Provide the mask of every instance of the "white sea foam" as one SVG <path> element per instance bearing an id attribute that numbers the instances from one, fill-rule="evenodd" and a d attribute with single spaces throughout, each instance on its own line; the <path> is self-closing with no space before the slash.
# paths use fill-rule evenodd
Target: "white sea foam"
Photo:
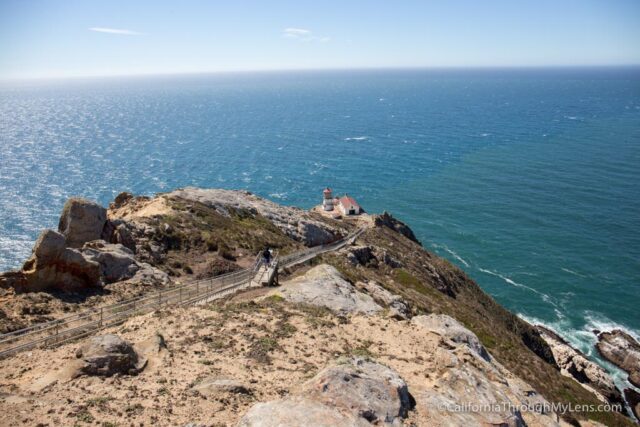
<path id="1" fill-rule="evenodd" d="M 369 139 L 369 137 L 367 136 L 359 136 L 355 137 L 349 137 L 343 139 L 346 141 L 364 141 Z"/>
<path id="2" fill-rule="evenodd" d="M 535 289 L 531 287 L 515 281 L 508 277 L 497 272 L 481 268 L 478 268 L 481 272 L 498 277 L 505 281 L 507 283 L 513 286 L 529 290 L 539 295 L 542 299 L 544 301 L 552 305 L 557 307 L 557 305 L 550 296 Z"/>
<path id="3" fill-rule="evenodd" d="M 443 245 L 433 244 L 431 245 L 435 248 L 441 248 L 443 249 L 450 254 L 456 259 L 461 262 L 464 266 L 469 267 L 470 265 L 469 263 L 454 251 L 450 249 L 447 245 L 441 244 Z"/>
<path id="4" fill-rule="evenodd" d="M 588 277 L 577 272 L 563 267 L 561 270 L 573 275 L 584 278 Z"/>

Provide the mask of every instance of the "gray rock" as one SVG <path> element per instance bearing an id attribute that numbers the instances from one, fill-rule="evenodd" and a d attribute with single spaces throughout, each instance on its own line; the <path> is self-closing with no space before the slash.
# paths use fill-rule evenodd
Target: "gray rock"
<path id="1" fill-rule="evenodd" d="M 444 338 L 458 344 L 466 345 L 477 355 L 489 362 L 490 356 L 475 334 L 466 328 L 456 320 L 447 315 L 439 314 L 413 316 L 412 323 L 420 327 L 425 328 L 440 335 Z"/>
<path id="2" fill-rule="evenodd" d="M 624 391 L 625 398 L 631 409 L 635 417 L 640 421 L 640 393 L 632 388 L 626 388 Z"/>
<path id="3" fill-rule="evenodd" d="M 124 374 L 135 374 L 145 367 L 146 360 L 139 358 L 131 344 L 117 336 L 109 334 L 110 335 L 97 336 L 92 338 L 77 350 L 76 357 L 82 360 L 84 364 L 81 369 L 81 372 L 88 375 L 109 376 L 113 375 L 117 373 Z"/>
<path id="4" fill-rule="evenodd" d="M 303 385 L 302 395 L 313 400 L 347 413 L 351 412 L 355 416 L 376 425 L 400 425 L 413 405 L 406 382 L 393 370 L 379 363 L 361 358 L 350 358 L 334 366 L 326 368 L 320 372 L 313 378 Z"/>
<path id="5" fill-rule="evenodd" d="M 66 239 L 66 243 L 68 247 L 79 248 L 85 243 L 89 241 L 100 239 L 107 219 L 107 213 L 105 208 L 91 201 L 79 198 L 70 198 L 65 204 L 59 222 L 58 231 L 64 235 Z"/>
<path id="6" fill-rule="evenodd" d="M 330 243 L 338 239 L 336 235 L 322 225 L 317 223 L 306 221 L 300 221 L 298 224 L 297 230 L 301 240 L 308 246 L 316 246 Z"/>
<path id="7" fill-rule="evenodd" d="M 350 414 L 344 414 L 333 408 L 310 399 L 299 397 L 292 397 L 285 399 L 256 404 L 244 415 L 238 424 L 239 427 L 354 427 L 367 427 L 371 425 L 365 420 L 359 419 Z"/>
<path id="8" fill-rule="evenodd" d="M 610 375 L 600 366 L 596 363 L 590 360 L 581 352 L 571 346 L 563 339 L 554 332 L 541 326 L 537 326 L 538 331 L 550 347 L 557 364 L 560 368 L 563 375 L 573 378 L 590 391 L 596 393 L 602 399 L 612 403 L 623 403 L 622 394 L 615 384 Z"/>
<path id="9" fill-rule="evenodd" d="M 375 256 L 372 248 L 368 246 L 352 246 L 344 249 L 343 250 L 352 265 L 360 265 L 367 266 L 373 264 L 377 264 L 377 260 Z"/>
<path id="10" fill-rule="evenodd" d="M 204 395 L 212 395 L 220 393 L 250 394 L 250 388 L 237 380 L 225 378 L 216 378 L 212 377 L 210 378 L 206 378 L 194 386 L 193 389 Z"/>
<path id="11" fill-rule="evenodd" d="M 121 244 L 110 244 L 100 240 L 86 243 L 82 248 L 82 252 L 87 258 L 100 264 L 102 277 L 105 283 L 110 283 L 128 279 L 134 276 L 140 268 L 134 258 L 133 252 Z"/>
<path id="12" fill-rule="evenodd" d="M 412 315 L 410 306 L 403 298 L 398 295 L 393 294 L 379 284 L 373 281 L 368 282 L 358 282 L 355 284 L 356 288 L 365 292 L 371 296 L 377 302 L 383 304 L 389 308 L 389 317 L 390 317 L 400 320 L 408 320 Z"/>
<path id="13" fill-rule="evenodd" d="M 372 297 L 356 290 L 354 286 L 347 282 L 335 268 L 329 265 L 323 264 L 311 269 L 304 275 L 283 283 L 281 287 L 271 291 L 269 295 L 278 295 L 289 301 L 296 303 L 304 303 L 324 307 L 341 314 L 354 313 L 373 314 L 381 311 L 382 307 L 375 302 Z"/>
<path id="14" fill-rule="evenodd" d="M 596 345 L 597 349 L 602 356 L 629 374 L 629 381 L 637 387 L 640 387 L 639 378 L 640 380 L 640 345 L 631 335 L 621 330 L 617 329 L 610 332 L 603 332 L 598 335 L 598 342 Z"/>

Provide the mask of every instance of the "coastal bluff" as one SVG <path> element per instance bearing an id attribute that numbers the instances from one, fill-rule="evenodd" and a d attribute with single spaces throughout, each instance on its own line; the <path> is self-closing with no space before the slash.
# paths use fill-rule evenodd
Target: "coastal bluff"
<path id="1" fill-rule="evenodd" d="M 0 424 L 79 425 L 125 425 L 352 426 L 456 426 L 567 426 L 634 425 L 623 404 L 627 394 L 630 408 L 637 406 L 637 392 L 620 392 L 606 372 L 583 355 L 572 353 L 560 336 L 527 323 L 498 304 L 458 267 L 426 250 L 408 225 L 388 213 L 338 217 L 278 204 L 248 192 L 190 187 L 150 197 L 120 193 L 108 207 L 77 197 L 65 203 L 57 230 L 43 230 L 30 257 L 19 270 L 0 274 L 0 330 L 3 334 L 198 280 L 249 268 L 266 246 L 281 256 L 335 243 L 361 229 L 353 243 L 280 270 L 278 286 L 245 288 L 199 306 L 168 306 L 149 314 L 133 315 L 119 324 L 60 345 L 37 348 L 0 359 Z M 616 334 L 603 336 L 601 351 L 609 353 L 635 379 L 637 371 L 635 359 L 624 356 L 638 344 Z M 559 411 L 560 405 L 618 405 L 620 411 Z"/>

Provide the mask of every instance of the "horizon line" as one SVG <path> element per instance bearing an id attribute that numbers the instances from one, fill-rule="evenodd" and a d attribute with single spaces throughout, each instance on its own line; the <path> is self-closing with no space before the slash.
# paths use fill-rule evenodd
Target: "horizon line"
<path id="1" fill-rule="evenodd" d="M 0 77 L 0 83 L 49 81 L 121 78 L 150 77 L 192 76 L 203 75 L 241 74 L 262 73 L 312 72 L 351 71 L 391 71 L 448 70 L 456 71 L 467 70 L 511 70 L 576 69 L 605 69 L 640 68 L 640 63 L 635 64 L 585 64 L 565 65 L 561 64 L 539 65 L 472 65 L 468 66 L 454 65 L 408 66 L 373 66 L 351 67 L 281 68 L 241 69 L 168 72 L 115 73 L 111 74 L 88 74 L 21 77 Z"/>

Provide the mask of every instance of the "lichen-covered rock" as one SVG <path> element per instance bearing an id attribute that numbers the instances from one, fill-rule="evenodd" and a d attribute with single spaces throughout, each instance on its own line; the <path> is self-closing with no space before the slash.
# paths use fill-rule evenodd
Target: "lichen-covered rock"
<path id="1" fill-rule="evenodd" d="M 444 338 L 458 344 L 462 344 L 467 346 L 476 354 L 486 360 L 490 360 L 490 356 L 475 334 L 466 328 L 456 320 L 449 316 L 441 314 L 432 314 L 413 317 L 412 323 L 420 327 L 425 328 L 440 335 Z"/>
<path id="2" fill-rule="evenodd" d="M 412 315 L 410 305 L 401 297 L 399 295 L 393 294 L 376 282 L 372 281 L 366 282 L 357 282 L 355 285 L 356 288 L 369 294 L 375 301 L 385 305 L 389 310 L 389 317 L 399 320 L 408 320 Z"/>
<path id="3" fill-rule="evenodd" d="M 103 229 L 107 219 L 107 212 L 105 208 L 94 202 L 85 199 L 77 198 L 70 198 L 65 204 L 63 208 L 58 227 L 58 231 L 65 236 L 67 247 L 77 248 L 81 247 L 84 243 L 101 238 Z"/>
<path id="4" fill-rule="evenodd" d="M 373 314 L 381 311 L 382 307 L 375 302 L 371 296 L 358 291 L 353 285 L 346 281 L 338 271 L 330 265 L 323 264 L 313 268 L 303 275 L 283 283 L 281 287 L 271 291 L 268 295 L 278 295 L 289 301 L 296 303 L 303 303 L 325 307 L 335 312 L 342 314 L 354 313 Z"/>
<path id="5" fill-rule="evenodd" d="M 612 378 L 604 369 L 594 362 L 590 360 L 581 352 L 571 346 L 563 339 L 554 332 L 541 326 L 538 326 L 541 335 L 549 345 L 557 364 L 560 368 L 562 373 L 567 376 L 572 377 L 590 391 L 594 392 L 603 400 L 612 403 L 623 403 L 622 393 L 616 386 Z"/>
<path id="6" fill-rule="evenodd" d="M 117 373 L 124 374 L 135 374 L 145 367 L 146 359 L 139 358 L 132 345 L 126 341 L 115 335 L 109 334 L 107 335 L 97 336 L 90 339 L 76 351 L 76 357 L 82 360 L 83 364 L 80 370 L 83 374 L 103 376 L 110 376 Z"/>
<path id="7" fill-rule="evenodd" d="M 414 405 L 406 383 L 395 371 L 379 363 L 361 358 L 352 358 L 344 360 L 340 360 L 338 364 L 324 369 L 313 378 L 303 385 L 302 392 L 304 396 L 329 406 L 337 408 L 343 412 L 350 412 L 372 424 L 381 425 L 399 425 Z"/>
<path id="8" fill-rule="evenodd" d="M 110 283 L 128 279 L 134 276 L 140 268 L 134 258 L 133 252 L 121 244 L 114 244 L 106 243 L 103 241 L 99 240 L 86 243 L 82 248 L 82 252 L 87 258 L 100 264 L 102 277 L 105 283 Z"/>
<path id="9" fill-rule="evenodd" d="M 603 357 L 622 369 L 629 374 L 629 381 L 637 387 L 640 387 L 640 383 L 637 382 L 640 377 L 640 345 L 630 334 L 618 329 L 609 332 L 603 332 L 598 335 L 598 342 L 596 346 L 598 350 Z"/>

